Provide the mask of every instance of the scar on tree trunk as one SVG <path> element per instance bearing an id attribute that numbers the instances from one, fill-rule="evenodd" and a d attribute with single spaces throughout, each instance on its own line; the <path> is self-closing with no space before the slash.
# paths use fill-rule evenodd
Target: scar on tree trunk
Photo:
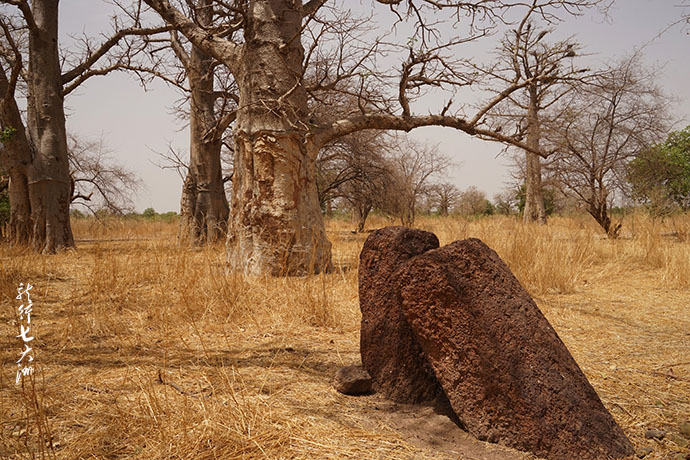
<path id="1" fill-rule="evenodd" d="M 251 274 L 297 275 L 327 271 L 331 268 L 331 244 L 327 238 L 316 186 L 316 158 L 320 147 L 309 133 L 309 114 L 306 88 L 302 85 L 304 50 L 300 39 L 303 29 L 303 17 L 299 0 L 254 0 L 248 11 L 243 43 L 235 75 L 240 97 L 236 123 L 233 130 L 235 149 L 232 214 L 229 223 L 227 246 L 229 267 Z"/>
<path id="2" fill-rule="evenodd" d="M 254 274 L 268 273 L 274 276 L 297 275 L 326 271 L 331 268 L 331 245 L 327 238 L 319 204 L 315 182 L 315 153 L 306 151 L 300 138 L 290 134 L 260 134 L 252 136 L 237 131 L 236 136 L 236 160 L 233 181 L 233 193 L 239 202 L 233 209 L 228 236 L 228 262 L 231 268 Z"/>

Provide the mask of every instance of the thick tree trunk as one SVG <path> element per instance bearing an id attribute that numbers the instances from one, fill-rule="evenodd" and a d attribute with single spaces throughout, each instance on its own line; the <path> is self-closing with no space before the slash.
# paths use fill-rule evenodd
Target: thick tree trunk
<path id="1" fill-rule="evenodd" d="M 445 217 L 449 216 L 450 204 L 450 200 L 449 200 L 445 197 L 441 197 L 441 199 L 439 205 L 439 212 L 440 216 Z"/>
<path id="2" fill-rule="evenodd" d="M 195 232 L 196 225 L 194 217 L 196 208 L 196 183 L 195 176 L 191 171 L 191 165 L 185 177 L 182 189 L 180 205 L 180 220 L 178 234 L 178 239 L 180 243 L 187 243 L 193 240 L 192 236 Z M 190 156 L 190 164 L 191 162 L 191 154 Z"/>
<path id="3" fill-rule="evenodd" d="M 12 245 L 24 245 L 29 243 L 33 225 L 31 219 L 31 207 L 29 197 L 28 181 L 24 174 L 11 172 L 9 185 L 10 217 L 7 235 L 8 239 Z"/>
<path id="4" fill-rule="evenodd" d="M 364 231 L 366 221 L 371 210 L 371 205 L 358 205 L 353 207 L 354 214 L 353 215 L 356 225 L 356 233 L 363 233 Z"/>
<path id="5" fill-rule="evenodd" d="M 181 205 L 180 240 L 196 244 L 212 243 L 226 236 L 229 208 L 223 185 L 221 159 L 222 133 L 216 131 L 218 121 L 215 111 L 214 76 L 213 59 L 197 47 L 193 45 L 186 68 L 191 92 L 190 103 L 190 165 L 188 175 L 185 180 Z M 212 2 L 205 0 L 200 2 L 196 15 L 198 21 L 203 25 L 212 25 Z"/>
<path id="6" fill-rule="evenodd" d="M 233 205 L 227 244 L 229 267 L 254 274 L 267 273 L 275 275 L 319 272 L 331 268 L 330 243 L 327 238 L 316 189 L 315 162 L 319 148 L 308 135 L 309 128 L 306 92 L 301 83 L 304 52 L 300 39 L 302 23 L 299 0 L 256 0 L 250 3 L 239 67 L 235 75 L 240 91 L 240 100 L 235 130 L 235 158 L 233 182 Z"/>
<path id="7" fill-rule="evenodd" d="M 411 227 L 414 223 L 416 216 L 416 199 L 412 198 L 403 201 L 400 211 L 400 218 L 402 226 Z"/>
<path id="8" fill-rule="evenodd" d="M 68 164 L 60 66 L 57 43 L 57 25 L 58 15 L 57 2 L 46 0 L 37 0 L 32 3 L 32 11 L 36 26 L 29 29 L 29 68 L 27 86 L 28 97 L 27 105 L 28 131 L 24 126 L 14 98 L 6 75 L 0 71 L 0 91 L 8 96 L 2 101 L 0 112 L 3 127 L 12 129 L 13 133 L 6 143 L 4 155 L 11 178 L 10 193 L 11 216 L 9 230 L 11 241 L 16 244 L 31 243 L 35 250 L 46 253 L 53 253 L 62 248 L 75 246 L 69 220 L 69 207 L 71 196 L 71 185 Z"/>
<path id="9" fill-rule="evenodd" d="M 31 166 L 33 156 L 22 118 L 7 77 L 5 73 L 0 68 L 0 95 L 6 95 L 6 97 L 0 100 L 0 128 L 12 134 L 5 140 L 0 153 L 0 160 L 5 166 L 10 178 L 8 190 L 10 205 L 10 217 L 7 234 L 8 239 L 12 245 L 22 245 L 30 243 L 33 226 L 31 220 L 31 209 L 27 171 Z"/>
<path id="10" fill-rule="evenodd" d="M 536 222 L 542 224 L 546 224 L 546 218 L 542 187 L 540 157 L 536 154 L 525 150 L 526 162 L 525 195 L 525 204 L 523 218 L 524 223 Z M 527 143 L 528 147 L 535 150 L 539 150 L 541 134 L 540 129 L 538 113 L 538 105 L 536 88 L 530 88 L 530 100 L 528 112 L 528 124 Z"/>
<path id="11" fill-rule="evenodd" d="M 58 52 L 58 2 L 53 0 L 36 0 L 31 3 L 35 27 L 30 27 L 29 38 L 29 58 L 27 114 L 29 139 L 23 138 L 19 131 L 18 146 L 29 150 L 30 158 L 15 158 L 21 162 L 14 166 L 26 172 L 31 217 L 31 243 L 35 250 L 46 253 L 54 253 L 60 249 L 74 246 L 69 217 L 69 207 L 71 199 L 71 183 L 69 171 L 61 78 L 60 60 Z"/>

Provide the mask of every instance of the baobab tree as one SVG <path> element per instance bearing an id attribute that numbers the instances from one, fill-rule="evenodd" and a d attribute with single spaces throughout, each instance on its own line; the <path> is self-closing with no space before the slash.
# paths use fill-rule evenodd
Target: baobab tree
<path id="1" fill-rule="evenodd" d="M 300 273 L 325 270 L 330 266 L 330 243 L 326 236 L 316 188 L 315 162 L 321 147 L 339 137 L 366 129 L 407 131 L 424 126 L 436 125 L 449 127 L 477 136 L 532 150 L 518 138 L 489 129 L 482 124 L 483 110 L 479 110 L 479 117 L 467 117 L 463 106 L 454 106 L 452 97 L 457 89 L 472 83 L 471 72 L 467 73 L 467 62 L 453 57 L 460 54 L 459 45 L 483 36 L 507 10 L 520 7 L 525 3 L 499 0 L 475 0 L 470 2 L 377 0 L 391 10 L 395 21 L 406 22 L 413 27 L 416 38 L 397 45 L 390 40 L 372 38 L 369 44 L 366 39 L 350 40 L 351 47 L 334 52 L 333 71 L 320 82 L 321 88 L 357 87 L 358 110 L 332 122 L 324 123 L 310 115 L 307 86 L 304 82 L 314 47 L 327 46 L 313 30 L 314 24 L 327 24 L 344 5 L 325 0 L 286 0 L 214 1 L 214 7 L 221 11 L 227 20 L 225 27 L 209 30 L 185 15 L 168 0 L 144 0 L 169 24 L 202 50 L 225 65 L 235 78 L 240 96 L 234 130 L 235 150 L 232 213 L 227 243 L 229 266 L 250 273 Z M 558 12 L 575 13 L 600 2 L 596 0 L 535 0 L 531 10 L 547 20 L 556 20 Z M 430 114 L 414 111 L 415 101 L 430 88 L 447 89 L 446 103 Z M 466 20 L 467 33 L 459 37 L 457 26 L 451 39 L 444 40 L 438 29 L 438 18 L 426 20 L 430 15 L 445 14 L 449 21 L 458 24 Z M 401 59 L 392 71 L 383 71 L 374 58 L 384 52 Z M 368 96 L 382 94 L 386 97 L 375 99 Z"/>
<path id="2" fill-rule="evenodd" d="M 547 117 L 559 117 L 550 110 L 578 84 L 586 82 L 591 76 L 590 70 L 574 66 L 573 60 L 580 52 L 579 45 L 570 39 L 550 43 L 548 37 L 552 30 L 538 27 L 529 14 L 524 16 L 518 27 L 506 33 L 499 48 L 497 61 L 489 67 L 476 67 L 486 77 L 488 89 L 500 96 L 503 91 L 511 91 L 510 95 L 488 111 L 487 118 L 496 130 L 513 129 L 516 136 L 525 136 L 528 149 L 524 150 L 525 205 L 523 215 L 524 222 L 547 223 L 542 186 L 541 157 L 537 152 L 542 152 L 541 139 L 542 124 L 548 123 Z M 522 87 L 517 91 L 511 90 L 516 86 Z"/>
<path id="3" fill-rule="evenodd" d="M 462 193 L 453 183 L 443 182 L 434 185 L 430 187 L 430 192 L 433 197 L 440 215 L 445 217 L 449 215 L 450 211 L 454 208 L 461 197 Z"/>
<path id="4" fill-rule="evenodd" d="M 189 162 L 183 186 L 181 202 L 180 241 L 195 244 L 212 243 L 226 236 L 229 207 L 224 188 L 224 180 L 221 161 L 221 154 L 225 132 L 235 119 L 237 99 L 232 76 L 226 75 L 218 75 L 219 62 L 195 45 L 186 43 L 174 29 L 170 33 L 170 46 L 182 68 L 188 84 L 187 93 L 190 140 Z M 197 24 L 207 30 L 213 29 L 216 19 L 212 0 L 187 1 L 187 15 L 195 18 Z"/>
<path id="5" fill-rule="evenodd" d="M 128 69 L 136 72 L 139 68 L 133 60 L 141 48 L 128 38 L 167 31 L 169 27 L 153 28 L 141 28 L 138 12 L 131 15 L 132 28 L 117 27 L 111 37 L 96 45 L 84 39 L 84 54 L 61 56 L 58 43 L 58 2 L 54 0 L 0 0 L 0 26 L 2 45 L 0 49 L 0 117 L 3 147 L 0 151 L 0 160 L 6 165 L 10 178 L 10 212 L 9 237 L 15 244 L 30 243 L 34 249 L 46 253 L 53 253 L 62 248 L 75 246 L 69 219 L 69 208 L 72 196 L 64 107 L 64 98 L 87 79 L 116 70 Z M 23 96 L 26 101 L 26 118 L 21 114 L 19 101 Z M 108 54 L 116 48 L 117 55 Z M 63 70 L 63 65 L 72 67 Z"/>

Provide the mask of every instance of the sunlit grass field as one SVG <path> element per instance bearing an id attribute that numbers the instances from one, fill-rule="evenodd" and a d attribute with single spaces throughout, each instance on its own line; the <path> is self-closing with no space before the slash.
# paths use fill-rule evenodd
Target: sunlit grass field
<path id="1" fill-rule="evenodd" d="M 178 247 L 176 222 L 77 219 L 74 226 L 78 249 L 53 256 L 41 256 L 18 248 L 0 247 L 0 458 L 116 459 L 353 458 L 408 459 L 441 458 L 508 458 L 475 456 L 429 447 L 388 423 L 377 395 L 357 398 L 337 394 L 330 383 L 339 366 L 359 363 L 358 255 L 367 234 L 352 234 L 353 225 L 345 219 L 328 220 L 335 270 L 329 274 L 297 278 L 256 278 L 226 271 L 223 245 L 203 248 Z M 690 215 L 654 220 L 642 215 L 626 216 L 621 239 L 608 240 L 588 216 L 552 218 L 547 226 L 524 225 L 511 217 L 489 217 L 471 221 L 461 218 L 420 218 L 415 226 L 436 233 L 443 244 L 469 237 L 480 238 L 499 253 L 539 305 L 636 448 L 654 447 L 648 458 L 679 458 L 690 453 L 687 440 L 679 433 L 681 424 L 690 418 Z M 35 375 L 15 386 L 16 361 L 21 353 L 16 294 L 20 282 L 32 284 Z M 645 440 L 644 433 L 649 428 L 665 430 L 664 440 Z M 392 222 L 376 216 L 367 225 L 371 230 Z M 503 450 L 511 458 L 532 458 Z"/>

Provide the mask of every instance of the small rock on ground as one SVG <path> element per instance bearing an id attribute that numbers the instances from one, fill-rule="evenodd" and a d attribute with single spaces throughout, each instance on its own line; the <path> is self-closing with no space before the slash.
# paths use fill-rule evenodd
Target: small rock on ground
<path id="1" fill-rule="evenodd" d="M 643 447 L 645 448 L 641 448 L 637 449 L 636 454 L 638 458 L 643 458 L 652 453 L 654 449 L 652 448 L 654 447 Z"/>
<path id="2" fill-rule="evenodd" d="M 645 438 L 650 439 L 658 439 L 660 440 L 664 438 L 666 434 L 664 431 L 655 429 L 648 429 L 650 430 L 646 430 L 644 434 Z"/>
<path id="3" fill-rule="evenodd" d="M 361 395 L 371 393 L 372 387 L 372 379 L 368 372 L 360 366 L 347 366 L 339 369 L 336 373 L 334 381 L 334 386 L 336 390 L 344 394 L 351 395 Z"/>

